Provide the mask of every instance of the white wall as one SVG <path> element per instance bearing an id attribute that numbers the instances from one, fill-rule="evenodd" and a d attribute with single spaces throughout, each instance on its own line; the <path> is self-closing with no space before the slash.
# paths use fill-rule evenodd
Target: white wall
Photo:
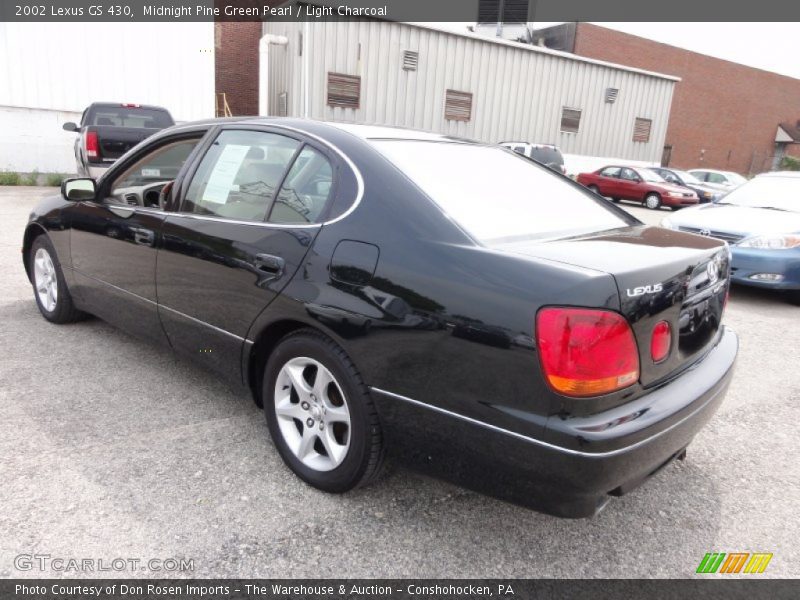
<path id="1" fill-rule="evenodd" d="M 128 102 L 166 106 L 177 122 L 214 117 L 214 23 L 163 23 L 0 23 L 0 170 L 73 172 L 74 168 L 71 145 L 75 136 L 60 129 L 64 121 L 77 120 L 86 106 L 95 101 Z"/>
<path id="2" fill-rule="evenodd" d="M 64 122 L 71 121 L 78 122 L 81 113 L 50 110 L 18 108 L 14 107 L 0 107 L 0 171 L 28 172 L 32 171 L 74 174 L 76 169 L 73 146 L 77 134 L 64 131 L 60 128 Z"/>

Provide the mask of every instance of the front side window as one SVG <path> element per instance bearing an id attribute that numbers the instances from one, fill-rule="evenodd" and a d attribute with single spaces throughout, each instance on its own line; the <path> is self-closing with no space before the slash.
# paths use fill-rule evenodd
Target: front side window
<path id="1" fill-rule="evenodd" d="M 631 168 L 625 168 L 621 170 L 620 178 L 631 181 L 638 181 L 639 177 Z"/>
<path id="2" fill-rule="evenodd" d="M 264 221 L 277 190 L 301 142 L 278 134 L 252 131 L 232 130 L 222 132 L 207 152 L 197 170 L 187 191 L 182 211 L 196 214 L 216 216 L 235 220 Z"/>
<path id="3" fill-rule="evenodd" d="M 558 176 L 545 167 L 495 146 L 447 142 L 434 142 L 411 140 L 372 140 L 373 145 L 413 181 L 436 204 L 475 239 L 488 245 L 538 239 L 547 239 L 624 227 L 637 221 L 619 214 L 591 194 Z"/>
<path id="4" fill-rule="evenodd" d="M 154 184 L 167 183 L 176 179 L 181 169 L 193 150 L 199 143 L 202 138 L 198 137 L 169 143 L 161 146 L 143 157 L 117 177 L 111 185 L 110 200 L 124 203 L 152 206 L 152 202 L 145 202 L 145 188 L 150 189 Z"/>

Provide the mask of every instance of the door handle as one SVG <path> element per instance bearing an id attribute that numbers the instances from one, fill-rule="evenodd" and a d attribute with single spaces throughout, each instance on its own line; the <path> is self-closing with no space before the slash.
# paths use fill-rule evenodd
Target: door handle
<path id="1" fill-rule="evenodd" d="M 278 256 L 267 254 L 256 254 L 254 264 L 258 270 L 269 274 L 279 278 L 282 275 L 285 265 L 284 259 Z"/>
<path id="2" fill-rule="evenodd" d="M 153 246 L 155 238 L 155 235 L 153 231 L 148 229 L 136 228 L 134 231 L 134 239 L 137 244 L 145 245 L 149 246 Z"/>

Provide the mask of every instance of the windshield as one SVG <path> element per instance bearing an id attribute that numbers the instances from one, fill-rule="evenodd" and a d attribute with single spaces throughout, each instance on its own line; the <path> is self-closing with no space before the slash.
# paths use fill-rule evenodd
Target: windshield
<path id="1" fill-rule="evenodd" d="M 499 147 L 473 144 L 403 140 L 374 140 L 373 144 L 414 182 L 455 221 L 476 239 L 487 244 L 509 242 L 520 240 L 553 238 L 618 228 L 637 223 L 635 219 L 628 219 L 609 208 L 604 203 L 546 168 Z"/>
<path id="2" fill-rule="evenodd" d="M 751 207 L 770 208 L 795 212 L 800 212 L 800 178 L 786 177 L 756 177 L 745 184 L 728 193 L 720 204 L 728 204 Z"/>
<path id="3" fill-rule="evenodd" d="M 701 184 L 704 183 L 690 173 L 685 171 L 672 170 L 684 183 L 691 184 Z"/>
<path id="4" fill-rule="evenodd" d="M 742 176 L 737 173 L 733 172 L 724 172 L 728 179 L 733 183 L 737 185 L 741 185 L 746 184 L 748 180 Z"/>
<path id="5" fill-rule="evenodd" d="M 657 183 L 663 183 L 666 181 L 657 173 L 649 169 L 643 168 L 638 170 L 638 172 L 645 181 Z"/>

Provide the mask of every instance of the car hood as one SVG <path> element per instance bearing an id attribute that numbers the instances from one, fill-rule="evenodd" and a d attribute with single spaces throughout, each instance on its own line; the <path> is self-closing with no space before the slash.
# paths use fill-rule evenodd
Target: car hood
<path id="1" fill-rule="evenodd" d="M 674 185 L 676 184 L 649 182 L 651 183 L 646 182 L 644 183 L 656 188 L 668 192 L 680 193 L 682 194 L 695 192 L 691 188 L 684 186 Z"/>
<path id="2" fill-rule="evenodd" d="M 714 231 L 735 233 L 744 235 L 753 234 L 784 233 L 800 232 L 800 213 L 722 204 L 711 204 L 684 210 L 668 219 L 674 224 L 679 227 L 683 226 Z"/>

